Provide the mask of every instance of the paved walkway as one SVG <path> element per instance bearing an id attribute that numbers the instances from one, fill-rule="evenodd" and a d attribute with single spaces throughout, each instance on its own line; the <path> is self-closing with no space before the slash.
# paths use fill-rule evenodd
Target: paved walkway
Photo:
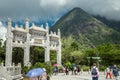
<path id="1" fill-rule="evenodd" d="M 50 80 L 92 80 L 91 77 L 90 73 L 89 75 L 88 72 L 85 72 L 81 73 L 81 75 L 71 75 L 71 72 L 70 75 L 65 75 L 62 73 L 60 73 L 57 75 L 56 76 L 52 75 Z M 110 79 L 105 79 L 105 76 L 103 72 L 100 72 L 100 75 L 99 80 L 112 80 Z M 114 80 L 116 79 L 111 79 Z M 120 80 L 120 79 L 119 78 L 119 80 Z"/>

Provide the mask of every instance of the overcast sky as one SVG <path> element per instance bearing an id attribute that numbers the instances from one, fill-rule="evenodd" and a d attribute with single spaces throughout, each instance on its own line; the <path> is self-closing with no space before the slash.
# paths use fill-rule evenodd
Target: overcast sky
<path id="1" fill-rule="evenodd" d="M 64 13 L 70 10 L 75 7 L 79 7 L 86 11 L 87 12 L 91 14 L 104 16 L 105 17 L 109 19 L 120 20 L 120 0 L 0 0 L 0 21 L 3 20 L 1 21 L 7 20 L 8 17 L 12 18 L 14 20 L 18 20 L 25 19 L 27 17 L 31 19 L 29 20 L 33 20 L 37 21 L 39 19 L 43 20 L 44 19 L 50 19 L 55 21 L 59 19 Z M 0 31 L 0 37 L 2 33 Z M 0 28 L 1 30 L 1 26 L 0 24 Z"/>
<path id="2" fill-rule="evenodd" d="M 86 11 L 87 12 L 93 14 L 104 16 L 111 19 L 120 20 L 120 0 L 0 0 L 0 20 L 5 19 L 7 19 L 9 17 L 19 20 L 19 19 L 23 19 L 27 17 L 34 19 L 39 18 L 44 19 L 49 18 L 58 19 L 62 14 L 75 7 L 79 7 Z"/>

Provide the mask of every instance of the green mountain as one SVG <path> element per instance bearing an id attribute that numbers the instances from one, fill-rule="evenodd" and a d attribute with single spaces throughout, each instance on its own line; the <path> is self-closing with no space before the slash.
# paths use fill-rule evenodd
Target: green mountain
<path id="1" fill-rule="evenodd" d="M 93 16 L 105 24 L 114 29 L 120 32 L 120 21 L 115 20 L 111 20 L 104 17 L 102 17 L 98 15 L 99 16 Z"/>
<path id="2" fill-rule="evenodd" d="M 91 15 L 82 10 L 83 9 L 77 8 L 75 8 L 73 9 L 60 18 L 50 29 L 53 31 L 57 31 L 58 27 L 61 31 L 61 34 L 63 42 L 65 41 L 66 43 L 70 45 L 74 42 L 75 42 L 79 45 L 79 49 L 83 49 L 96 46 L 101 44 L 108 43 L 120 43 L 120 33 L 117 31 L 109 27 Z"/>

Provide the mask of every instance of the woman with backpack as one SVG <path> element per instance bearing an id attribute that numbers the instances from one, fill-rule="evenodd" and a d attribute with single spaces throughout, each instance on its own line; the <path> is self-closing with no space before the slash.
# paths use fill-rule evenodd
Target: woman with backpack
<path id="1" fill-rule="evenodd" d="M 92 80 L 98 80 L 99 75 L 99 71 L 98 68 L 97 68 L 95 63 L 94 62 L 92 69 L 91 70 Z"/>
<path id="2" fill-rule="evenodd" d="M 56 75 L 56 70 L 57 70 L 55 66 L 53 69 L 54 74 L 53 72 L 53 74 Z"/>

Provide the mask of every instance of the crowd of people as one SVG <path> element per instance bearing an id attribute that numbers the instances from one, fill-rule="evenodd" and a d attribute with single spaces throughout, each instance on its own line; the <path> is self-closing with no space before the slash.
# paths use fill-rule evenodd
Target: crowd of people
<path id="1" fill-rule="evenodd" d="M 114 65 L 112 66 L 108 66 L 105 70 L 105 78 L 107 79 L 114 80 L 112 79 L 116 80 L 120 80 L 119 75 L 119 73 L 120 69 L 116 66 L 118 65 Z M 82 68 L 81 70 L 80 66 L 72 65 L 71 68 L 66 67 L 62 67 L 62 71 L 64 75 L 81 75 L 82 72 L 83 74 Z M 91 75 L 92 80 L 99 80 L 99 77 L 101 77 L 101 75 L 97 66 L 96 67 L 96 63 L 95 62 L 89 71 L 89 75 L 90 73 Z M 49 78 L 46 73 L 46 69 L 44 69 L 45 72 L 40 76 L 39 77 L 29 78 L 29 80 L 50 80 L 50 76 Z M 59 66 L 54 66 L 53 70 L 53 74 L 54 76 L 58 75 L 59 71 Z M 71 70 L 71 74 L 70 72 Z"/>
<path id="2" fill-rule="evenodd" d="M 108 66 L 105 71 L 106 73 L 106 79 L 110 78 L 111 80 L 113 77 L 117 80 L 119 80 L 119 73 L 120 69 L 116 66 L 118 65 L 113 65 L 115 66 Z"/>
<path id="3" fill-rule="evenodd" d="M 119 77 L 119 72 L 120 68 L 119 70 L 116 65 L 112 65 L 114 66 L 108 66 L 105 70 L 105 78 L 107 79 L 111 79 L 112 80 L 114 78 L 116 80 L 120 80 Z M 74 66 L 76 65 L 72 66 L 70 67 L 72 68 L 64 67 L 63 66 L 63 71 L 64 75 L 80 75 L 82 72 L 82 68 L 81 70 L 80 66 Z M 98 68 L 97 67 L 95 63 L 94 63 L 92 67 L 89 71 L 90 75 L 91 73 L 92 80 L 99 80 L 100 75 L 101 75 Z M 54 69 L 54 75 L 57 75 L 59 72 L 59 70 L 57 66 L 55 67 L 54 67 L 53 71 Z M 71 74 L 69 73 L 71 70 L 72 73 Z"/>
<path id="4" fill-rule="evenodd" d="M 70 73 L 70 71 L 72 71 L 72 75 L 80 75 L 81 70 L 80 67 L 81 66 L 74 66 L 76 65 L 72 66 L 72 68 L 64 67 L 62 67 L 62 71 L 64 74 L 65 75 L 69 75 Z M 59 72 L 58 66 L 54 66 L 53 71 L 54 72 L 53 75 L 57 75 Z"/>
<path id="5" fill-rule="evenodd" d="M 105 76 L 107 80 L 108 78 L 112 80 L 114 78 L 116 80 L 120 80 L 119 77 L 119 73 L 120 69 L 118 69 L 116 65 L 112 65 L 114 66 L 108 66 L 105 70 L 105 74 L 107 76 Z M 94 62 L 92 69 L 91 70 L 92 80 L 98 80 L 99 76 L 100 76 L 99 71 L 95 63 Z"/>

